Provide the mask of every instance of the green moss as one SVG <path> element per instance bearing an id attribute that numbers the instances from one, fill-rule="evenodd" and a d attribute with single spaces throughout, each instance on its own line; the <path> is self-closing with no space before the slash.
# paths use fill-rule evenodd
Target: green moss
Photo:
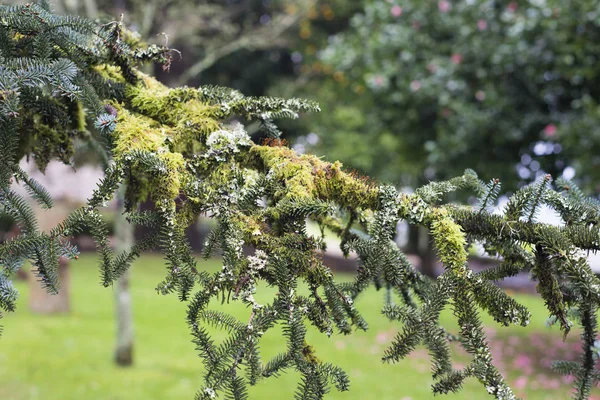
<path id="1" fill-rule="evenodd" d="M 120 83 L 126 84 L 126 81 L 122 74 L 120 67 L 111 65 L 103 64 L 104 65 L 95 66 L 93 69 L 106 79 Z"/>
<path id="2" fill-rule="evenodd" d="M 113 149 L 116 158 L 130 151 L 137 150 L 156 152 L 165 148 L 165 142 L 167 138 L 167 131 L 164 127 L 160 127 L 157 123 L 150 118 L 144 116 L 131 113 L 119 104 L 114 104 L 117 111 L 117 120 L 116 128 L 113 134 L 115 144 Z"/>
<path id="3" fill-rule="evenodd" d="M 244 242 L 250 244 L 255 245 L 259 244 L 260 241 L 266 239 L 262 235 L 266 232 L 268 228 L 266 223 L 261 220 L 259 216 L 254 216 L 237 213 L 232 220 L 236 223 L 237 227 L 244 235 Z"/>
<path id="4" fill-rule="evenodd" d="M 107 79 L 125 84 L 125 100 L 127 104 L 127 108 L 131 111 L 154 120 L 161 124 L 169 126 L 175 147 L 180 148 L 195 148 L 193 141 L 203 141 L 208 134 L 219 129 L 220 125 L 218 118 L 219 112 L 218 106 L 205 104 L 200 99 L 196 89 L 186 87 L 170 89 L 152 77 L 139 72 L 136 75 L 141 79 L 135 84 L 130 84 L 124 78 L 120 68 L 116 66 L 102 65 L 94 68 L 100 75 Z"/>
<path id="5" fill-rule="evenodd" d="M 467 254 L 465 249 L 466 243 L 465 236 L 461 229 L 460 225 L 453 221 L 446 209 L 442 208 L 431 208 L 425 219 L 430 221 L 430 230 L 438 251 L 438 256 L 445 266 L 459 272 L 466 272 Z"/>
<path id="6" fill-rule="evenodd" d="M 378 203 L 378 194 L 377 187 L 371 184 L 365 180 L 355 175 L 342 171 L 342 164 L 337 161 L 332 164 L 322 162 L 315 158 L 320 163 L 319 167 L 316 171 L 317 178 L 315 182 L 320 198 L 333 199 L 343 205 L 355 208 L 372 209 L 376 208 Z"/>
<path id="7" fill-rule="evenodd" d="M 69 132 L 51 127 L 41 122 L 39 118 L 35 118 L 29 123 L 33 124 L 29 127 L 31 130 L 29 135 L 23 135 L 25 139 L 22 143 L 24 153 L 33 153 L 37 167 L 44 172 L 48 164 L 53 159 L 58 159 L 65 163 L 69 163 L 74 151 L 72 139 Z"/>
<path id="8" fill-rule="evenodd" d="M 467 269 L 466 265 L 467 261 L 466 240 L 460 225 L 453 220 L 449 212 L 446 208 L 432 206 L 425 203 L 421 197 L 415 194 L 411 195 L 401 194 L 399 198 L 399 208 L 398 213 L 400 218 L 408 220 L 412 224 L 427 226 L 430 230 L 432 236 L 438 251 L 438 256 L 443 263 L 445 267 L 452 269 L 462 274 L 466 273 Z"/>
<path id="9" fill-rule="evenodd" d="M 318 364 L 322 361 L 316 356 L 316 351 L 313 346 L 310 345 L 305 342 L 302 351 L 302 353 L 305 359 L 309 362 L 313 364 Z"/>
<path id="10" fill-rule="evenodd" d="M 170 89 L 151 77 L 138 73 L 139 81 L 135 84 L 126 84 L 124 104 L 112 103 L 117 111 L 116 129 L 113 133 L 113 149 L 115 160 L 119 161 L 132 151 L 140 151 L 155 154 L 166 170 L 157 175 L 145 175 L 145 179 L 138 179 L 137 183 L 144 187 L 137 187 L 136 192 L 150 194 L 155 202 L 160 202 L 165 208 L 174 209 L 175 200 L 186 186 L 197 180 L 186 168 L 184 152 L 190 153 L 201 150 L 208 134 L 219 129 L 219 121 L 215 118 L 218 108 L 203 103 L 199 100 L 197 90 L 188 88 Z M 233 176 L 230 166 L 224 165 L 210 166 L 206 163 L 199 172 L 208 174 L 207 180 L 216 188 L 226 186 Z M 192 206 L 184 213 L 177 213 L 176 225 L 180 227 L 188 226 L 195 221 L 196 215 Z M 106 78 L 121 82 L 125 82 L 119 69 L 115 67 L 100 67 L 96 69 Z M 133 174 L 144 175 L 143 168 L 133 165 Z"/>
<path id="11" fill-rule="evenodd" d="M 190 179 L 190 178 L 185 170 L 185 161 L 183 157 L 180 153 L 173 153 L 167 152 L 159 155 L 159 158 L 165 163 L 168 172 L 164 178 L 162 177 L 155 180 L 157 187 L 155 191 L 159 198 L 175 199 L 180 194 L 180 190 L 185 180 Z"/>
<path id="12" fill-rule="evenodd" d="M 285 182 L 285 191 L 276 194 L 277 199 L 286 199 L 295 200 L 305 198 L 316 198 L 333 201 L 347 207 L 358 208 L 375 208 L 377 204 L 377 189 L 361 179 L 342 171 L 342 164 L 338 162 L 332 164 L 310 155 L 299 155 L 293 150 L 286 147 L 256 146 L 251 147 L 250 152 L 259 156 L 264 166 L 274 174 L 276 179 Z"/>
<path id="13" fill-rule="evenodd" d="M 119 104 L 114 104 L 117 111 L 117 121 L 116 128 L 113 133 L 114 143 L 114 156 L 116 160 L 120 160 L 132 151 L 152 152 L 164 165 L 167 171 L 155 177 L 149 178 L 148 183 L 150 187 L 149 192 L 158 199 L 174 199 L 179 195 L 180 189 L 185 180 L 190 179 L 185 168 L 185 161 L 182 154 L 169 151 L 166 143 L 171 131 L 150 118 L 129 112 Z"/>
<path id="14" fill-rule="evenodd" d="M 135 111 L 173 128 L 173 138 L 176 143 L 187 146 L 193 140 L 201 141 L 210 133 L 219 129 L 219 122 L 217 118 L 218 107 L 206 104 L 199 100 L 197 90 L 189 88 L 170 89 L 155 79 L 143 74 L 139 74 L 141 80 L 135 85 L 128 85 L 125 94 L 126 99 Z"/>
<path id="15" fill-rule="evenodd" d="M 253 146 L 249 151 L 258 155 L 267 169 L 271 170 L 277 180 L 282 181 L 285 185 L 285 190 L 276 193 L 276 198 L 281 199 L 285 198 L 292 200 L 304 198 L 312 198 L 316 196 L 313 172 L 311 164 L 308 157 L 299 155 L 291 149 L 284 147 Z"/>
<path id="16" fill-rule="evenodd" d="M 76 121 L 76 129 L 81 132 L 85 132 L 87 123 L 86 120 L 86 115 L 84 107 L 82 102 L 77 102 Z"/>

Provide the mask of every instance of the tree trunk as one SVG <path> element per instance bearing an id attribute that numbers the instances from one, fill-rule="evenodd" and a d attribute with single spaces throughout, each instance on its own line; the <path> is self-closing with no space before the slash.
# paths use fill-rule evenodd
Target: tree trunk
<path id="1" fill-rule="evenodd" d="M 419 226 L 408 224 L 407 231 L 407 238 L 406 243 L 402 247 L 402 251 L 407 254 L 419 254 L 420 229 Z"/>
<path id="2" fill-rule="evenodd" d="M 115 352 L 115 362 L 121 366 L 129 366 L 133 364 L 134 331 L 131 294 L 129 290 L 130 276 L 130 269 L 128 269 L 118 280 L 114 290 L 115 296 L 115 307 L 117 326 L 117 336 Z M 125 188 L 122 186 L 119 191 L 117 197 L 118 208 L 114 224 L 115 238 L 115 248 L 118 252 L 127 251 L 131 248 L 133 240 L 133 231 L 132 226 L 128 223 L 123 214 L 123 208 Z"/>
<path id="3" fill-rule="evenodd" d="M 49 293 L 42 286 L 37 277 L 34 268 L 28 275 L 30 291 L 30 308 L 33 313 L 46 314 L 68 313 L 70 310 L 70 289 L 69 268 L 68 261 L 65 257 L 61 257 L 59 261 L 58 275 L 60 284 L 58 293 L 54 295 Z"/>
<path id="4" fill-rule="evenodd" d="M 437 266 L 437 260 L 435 252 L 432 244 L 432 240 L 428 230 L 423 227 L 419 227 L 418 253 L 421 259 L 420 270 L 424 275 L 431 277 L 437 277 L 438 273 Z"/>

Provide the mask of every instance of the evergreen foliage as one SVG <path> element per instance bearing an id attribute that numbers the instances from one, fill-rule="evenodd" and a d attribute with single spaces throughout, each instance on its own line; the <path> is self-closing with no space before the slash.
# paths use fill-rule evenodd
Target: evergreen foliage
<path id="1" fill-rule="evenodd" d="M 195 398 L 247 398 L 247 386 L 294 368 L 302 376 L 296 392 L 296 399 L 321 399 L 332 387 L 347 391 L 350 382 L 344 371 L 322 359 L 306 339 L 308 323 L 328 335 L 369 327 L 353 302 L 370 285 L 390 292 L 382 313 L 402 324 L 402 330 L 383 354 L 384 361 L 395 362 L 423 343 L 431 353 L 435 393 L 458 391 L 466 377 L 476 377 L 496 399 L 516 399 L 496 368 L 479 317 L 485 311 L 501 324 L 528 325 L 530 314 L 525 308 L 493 284 L 522 270 L 531 271 L 550 314 L 567 334 L 575 323 L 582 327 L 582 363 L 556 362 L 556 370 L 576 376 L 575 399 L 587 399 L 598 380 L 596 340 L 600 282 L 587 263 L 585 252 L 600 249 L 599 206 L 586 198 L 572 182 L 560 182 L 556 191 L 549 176 L 514 193 L 503 216 L 488 212 L 499 192 L 499 181 L 483 184 L 472 170 L 453 180 L 428 184 L 411 195 L 344 171 L 340 163 L 327 163 L 314 156 L 298 154 L 274 138 L 261 146 L 252 142 L 239 121 L 260 121 L 267 135 L 279 134 L 273 120 L 318 110 L 318 105 L 302 100 L 246 97 L 234 90 L 212 87 L 170 89 L 135 68 L 140 62 L 157 61 L 169 67 L 171 51 L 165 47 L 142 48 L 118 22 L 97 27 L 82 18 L 53 15 L 44 2 L 0 9 L 1 94 L 0 105 L 0 211 L 14 217 L 23 233 L 0 245 L 0 308 L 12 312 L 17 294 L 10 277 L 28 259 L 45 287 L 56 293 L 58 257 L 78 254 L 66 239 L 83 228 L 89 229 L 97 243 L 102 285 L 110 286 L 145 249 L 159 249 L 165 257 L 166 278 L 156 286 L 161 294 L 175 293 L 188 304 L 187 319 L 196 348 L 205 365 L 204 385 Z M 23 156 L 33 156 L 42 170 L 51 158 L 70 162 L 77 141 L 93 141 L 110 156 L 105 175 L 84 208 L 76 210 L 50 232 L 40 232 L 29 204 L 12 190 L 13 180 L 23 183 L 35 200 L 51 208 L 49 194 L 17 166 Z M 445 271 L 436 281 L 428 280 L 415 270 L 392 240 L 398 220 L 429 228 Z M 130 223 L 153 227 L 152 233 L 126 253 L 113 255 L 99 209 L 126 183 L 126 215 Z M 323 238 L 306 234 L 306 219 L 311 219 L 340 235 L 344 252 L 356 251 L 360 264 L 354 282 L 338 283 L 322 260 Z M 201 214 L 208 214 L 219 223 L 206 242 L 206 257 L 219 250 L 223 258 L 223 269 L 211 275 L 198 265 L 183 231 Z M 466 245 L 472 241 L 480 241 L 490 253 L 502 257 L 500 267 L 476 274 L 468 267 Z M 275 325 L 281 325 L 288 345 L 270 361 L 261 359 L 260 338 Z M 463 370 L 453 369 L 448 342 L 457 339 L 473 358 Z M 212 302 L 239 301 L 248 307 L 247 321 L 210 308 Z M 480 196 L 474 207 L 443 203 L 445 194 L 464 189 Z M 565 226 L 556 227 L 536 222 L 536 212 L 543 203 L 560 213 Z M 452 307 L 460 330 L 453 338 L 438 322 L 445 307 Z M 254 296 L 260 281 L 277 288 L 277 292 L 268 302 L 258 302 Z M 137 212 L 136 204 L 149 198 L 156 208 L 152 211 Z M 228 338 L 219 343 L 209 334 L 208 327 L 221 329 Z M 309 287 L 308 295 L 298 290 L 301 282 Z M 252 256 L 244 254 L 244 245 L 254 250 Z"/>
<path id="2" fill-rule="evenodd" d="M 600 3 L 596 0 L 565 1 L 559 0 L 361 0 L 351 2 L 360 9 L 351 17 L 348 28 L 317 44 L 319 61 L 306 66 L 312 73 L 318 70 L 329 76 L 304 92 L 333 112 L 309 119 L 305 126 L 320 136 L 319 142 L 306 148 L 344 162 L 379 179 L 416 186 L 430 180 L 448 179 L 471 167 L 482 175 L 500 177 L 504 188 L 511 191 L 548 173 L 559 177 L 566 168 L 575 168 L 581 185 L 589 192 L 597 193 L 599 159 L 580 149 L 598 146 L 600 138 L 598 127 L 600 95 L 596 90 L 600 77 L 594 61 L 599 55 L 595 43 L 600 24 L 597 14 Z M 365 149 L 355 145 L 366 140 L 373 144 Z"/>

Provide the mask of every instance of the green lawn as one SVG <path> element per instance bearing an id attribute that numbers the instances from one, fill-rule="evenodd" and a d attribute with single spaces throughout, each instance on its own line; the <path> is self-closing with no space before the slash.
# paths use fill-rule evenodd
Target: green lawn
<path id="1" fill-rule="evenodd" d="M 145 256 L 133 266 L 133 295 L 136 331 L 135 366 L 131 368 L 117 368 L 111 362 L 114 330 L 112 289 L 100 287 L 94 256 L 85 255 L 72 264 L 72 314 L 64 316 L 37 316 L 30 313 L 27 306 L 28 292 L 26 283 L 20 282 L 21 299 L 17 311 L 3 318 L 4 333 L 0 341 L 0 399 L 20 400 L 31 399 L 58 400 L 193 399 L 196 389 L 201 386 L 202 363 L 196 356 L 184 318 L 186 304 L 179 303 L 176 295 L 164 297 L 156 294 L 154 287 L 163 275 L 162 261 L 157 257 Z M 428 358 L 424 350 L 397 364 L 383 364 L 380 360 L 383 351 L 399 327 L 381 317 L 379 311 L 384 294 L 370 291 L 356 302 L 370 324 L 370 330 L 347 336 L 334 335 L 330 338 L 313 331 L 309 335 L 309 342 L 315 345 L 319 357 L 343 367 L 351 376 L 351 390 L 340 394 L 334 388 L 328 399 L 387 399 L 402 400 L 431 399 Z M 546 313 L 540 300 L 533 296 L 517 295 L 518 299 L 530 307 L 534 317 L 530 328 L 499 328 L 488 321 L 493 344 L 510 381 L 517 383 L 519 395 L 531 400 L 566 399 L 570 386 L 539 365 L 547 348 L 557 348 L 553 343 L 562 343 L 558 332 L 545 326 Z M 263 381 L 251 390 L 251 399 L 291 399 L 299 376 L 290 373 Z M 276 331 L 266 334 L 261 346 L 264 356 L 275 355 L 285 345 Z M 489 398 L 477 382 L 469 381 L 461 394 L 437 398 L 458 399 Z M 229 306 L 231 312 L 243 318 L 248 312 L 244 308 Z M 199 265 L 210 269 L 219 268 L 218 261 L 201 261 Z M 468 362 L 466 356 L 457 350 L 457 364 Z M 449 312 L 442 317 L 449 327 L 455 326 Z M 559 344 L 569 351 L 575 343 Z M 272 289 L 264 287 L 266 293 L 272 293 Z"/>

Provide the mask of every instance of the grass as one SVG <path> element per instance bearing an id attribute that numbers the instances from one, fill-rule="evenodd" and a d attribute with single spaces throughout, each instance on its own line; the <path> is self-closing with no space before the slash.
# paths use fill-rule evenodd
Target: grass
<path id="1" fill-rule="evenodd" d="M 112 361 L 115 325 L 113 311 L 113 291 L 100 286 L 94 255 L 85 255 L 71 265 L 72 313 L 60 316 L 38 316 L 28 311 L 28 287 L 23 281 L 18 284 L 21 295 L 18 310 L 3 318 L 4 332 L 0 342 L 0 399 L 21 400 L 72 400 L 191 399 L 202 382 L 202 363 L 197 357 L 184 319 L 186 307 L 174 296 L 158 296 L 153 289 L 163 276 L 162 261 L 157 256 L 145 255 L 133 267 L 132 291 L 136 332 L 135 365 L 130 368 L 117 368 Z M 309 331 L 309 340 L 316 348 L 318 357 L 343 367 L 351 377 L 351 390 L 341 394 L 333 389 L 327 399 L 379 399 L 412 400 L 431 399 L 428 357 L 423 350 L 397 364 L 383 364 L 380 356 L 399 328 L 398 324 L 386 321 L 379 313 L 384 294 L 370 291 L 357 300 L 357 304 L 370 324 L 370 330 L 347 336 L 335 335 L 329 338 L 314 331 Z M 559 331 L 545 327 L 546 314 L 541 301 L 535 296 L 515 295 L 517 299 L 528 306 L 534 317 L 529 328 L 499 328 L 486 318 L 484 323 L 495 328 L 488 330 L 494 339 L 510 381 L 522 379 L 523 371 L 514 368 L 514 356 L 531 347 L 528 341 L 532 334 L 561 341 Z M 250 390 L 251 399 L 288 399 L 293 397 L 298 377 L 295 373 L 289 372 L 279 377 L 264 380 Z M 558 390 L 542 383 L 535 386 L 536 373 L 549 374 L 538 366 L 532 356 L 535 371 L 530 374 L 528 385 L 518 391 L 519 395 L 531 400 L 568 399 L 569 386 L 563 383 Z M 484 399 L 489 397 L 477 382 L 470 379 L 461 393 L 438 398 L 443 399 Z M 282 339 L 276 331 L 266 334 L 261 345 L 263 356 L 272 356 L 285 347 Z M 242 307 L 228 305 L 227 309 L 244 320 L 249 313 Z M 200 265 L 213 270 L 220 266 L 217 260 L 201 261 Z M 447 326 L 454 327 L 455 323 L 449 311 L 441 317 Z M 468 363 L 468 357 L 457 350 L 457 363 Z M 263 287 L 264 293 L 257 300 L 267 298 L 275 289 Z M 507 355 L 509 340 L 513 355 Z"/>

